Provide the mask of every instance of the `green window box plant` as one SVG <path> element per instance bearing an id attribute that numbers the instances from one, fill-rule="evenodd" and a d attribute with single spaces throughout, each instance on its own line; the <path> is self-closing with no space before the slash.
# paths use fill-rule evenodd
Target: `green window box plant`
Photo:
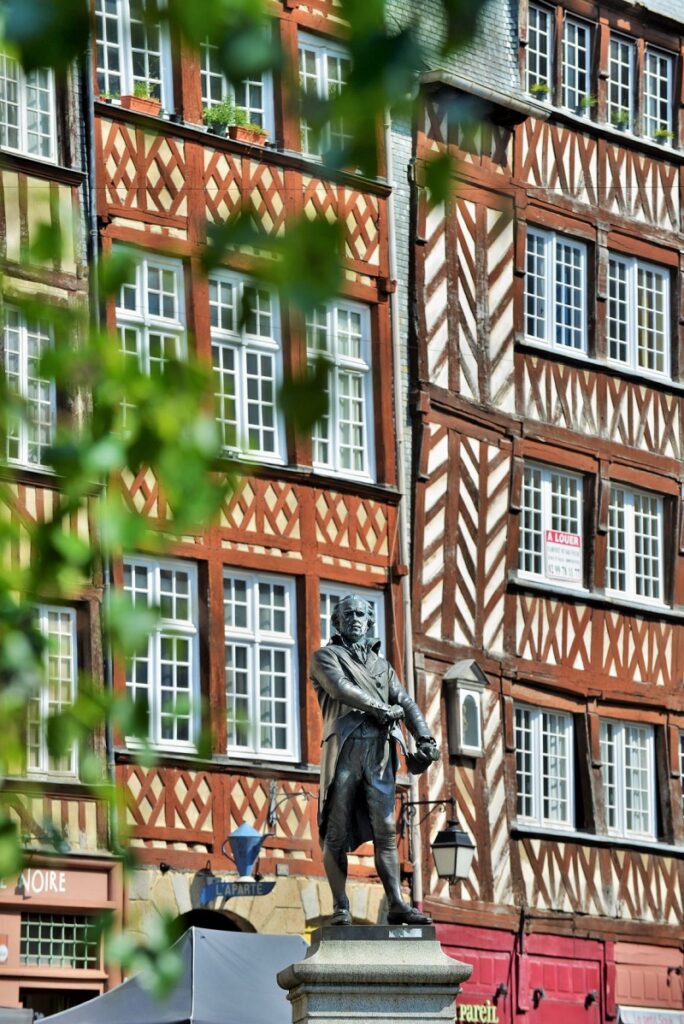
<path id="1" fill-rule="evenodd" d="M 125 95 L 121 97 L 121 106 L 136 112 L 155 116 L 159 116 L 161 111 L 161 100 L 153 96 L 151 87 L 148 82 L 135 82 L 133 95 Z"/>
<path id="2" fill-rule="evenodd" d="M 619 109 L 612 111 L 610 118 L 611 123 L 619 130 L 623 131 L 630 126 L 630 114 L 628 110 L 624 108 L 619 108 Z"/>
<path id="3" fill-rule="evenodd" d="M 674 137 L 674 133 L 670 130 L 665 128 L 659 128 L 654 133 L 654 137 L 655 141 L 662 145 L 672 141 Z"/>
<path id="4" fill-rule="evenodd" d="M 227 99 L 211 107 L 205 107 L 203 113 L 203 120 L 209 131 L 219 135 L 224 135 L 232 139 L 250 144 L 264 145 L 268 134 L 262 126 L 249 122 L 247 116 L 244 111 L 236 107 L 231 98 Z"/>
<path id="5" fill-rule="evenodd" d="M 547 98 L 550 92 L 550 87 L 547 83 L 541 82 L 537 82 L 532 84 L 529 91 L 536 98 L 543 100 Z"/>

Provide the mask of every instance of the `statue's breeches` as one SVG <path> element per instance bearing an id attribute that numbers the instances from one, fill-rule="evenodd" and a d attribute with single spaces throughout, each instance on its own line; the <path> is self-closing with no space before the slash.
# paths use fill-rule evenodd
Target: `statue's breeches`
<path id="1" fill-rule="evenodd" d="M 395 779 L 391 743 L 388 739 L 387 731 L 369 722 L 362 725 L 345 740 L 337 762 L 334 779 L 326 801 L 325 828 L 325 845 L 334 851 L 348 849 L 353 817 L 360 803 L 364 803 L 367 810 L 376 850 L 395 848 L 396 844 L 395 803 Z"/>

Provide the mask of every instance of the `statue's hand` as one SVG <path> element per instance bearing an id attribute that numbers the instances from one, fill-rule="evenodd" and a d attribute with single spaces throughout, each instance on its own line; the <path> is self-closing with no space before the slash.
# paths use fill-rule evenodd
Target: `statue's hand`
<path id="1" fill-rule="evenodd" d="M 396 704 L 390 706 L 388 711 L 386 713 L 386 720 L 388 723 L 392 723 L 405 719 L 404 709 L 400 705 Z"/>
<path id="2" fill-rule="evenodd" d="M 416 752 L 407 754 L 407 765 L 410 773 L 416 775 L 420 774 L 426 770 L 431 764 L 439 759 L 440 753 L 435 740 L 431 737 L 419 737 L 416 741 Z"/>

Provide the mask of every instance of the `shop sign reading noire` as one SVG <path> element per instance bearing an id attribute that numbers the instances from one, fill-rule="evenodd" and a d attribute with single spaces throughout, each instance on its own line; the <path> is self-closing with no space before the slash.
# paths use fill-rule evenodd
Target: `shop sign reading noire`
<path id="1" fill-rule="evenodd" d="M 5 880 L 0 880 L 0 890 L 10 889 L 26 896 L 63 895 L 67 894 L 66 871 L 61 870 L 38 868 L 27 868 L 20 874 L 15 882 L 9 882 Z"/>

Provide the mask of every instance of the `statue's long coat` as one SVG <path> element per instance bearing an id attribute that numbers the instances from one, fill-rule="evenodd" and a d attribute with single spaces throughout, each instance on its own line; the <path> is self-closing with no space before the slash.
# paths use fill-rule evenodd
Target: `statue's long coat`
<path id="1" fill-rule="evenodd" d="M 430 737 L 431 733 L 419 708 L 401 685 L 392 667 L 378 652 L 380 644 L 377 640 L 366 641 L 368 648 L 365 664 L 346 646 L 338 635 L 334 635 L 328 645 L 313 653 L 310 674 L 321 708 L 323 719 L 318 820 L 321 842 L 324 842 L 326 826 L 326 804 L 334 778 L 338 758 L 345 742 L 373 708 L 387 710 L 392 704 L 398 704 L 403 708 L 407 727 L 414 737 Z M 349 851 L 371 839 L 372 835 L 365 801 L 360 800 L 356 811 L 349 843 Z M 405 750 L 402 733 L 396 722 L 389 732 L 395 771 L 397 763 L 396 742 Z"/>

